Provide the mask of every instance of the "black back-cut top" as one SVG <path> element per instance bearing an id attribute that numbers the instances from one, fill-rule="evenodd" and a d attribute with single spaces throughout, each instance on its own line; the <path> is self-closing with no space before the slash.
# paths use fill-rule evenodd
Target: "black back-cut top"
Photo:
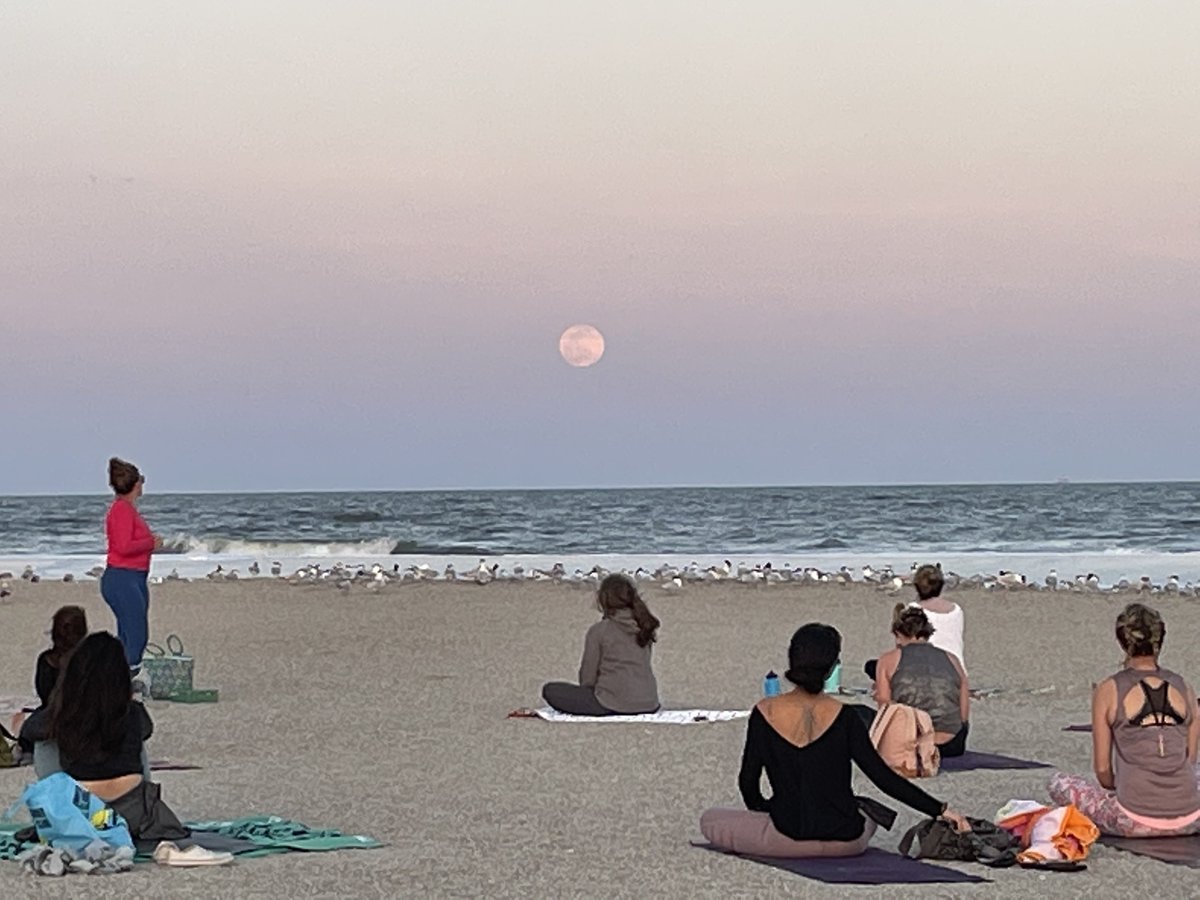
<path id="1" fill-rule="evenodd" d="M 881 790 L 899 802 L 933 818 L 941 814 L 946 806 L 889 768 L 876 752 L 863 721 L 854 710 L 845 705 L 825 732 L 802 748 L 780 735 L 757 707 L 751 712 L 739 778 L 739 787 L 747 809 L 768 812 L 777 831 L 794 840 L 827 840 L 850 841 L 862 836 L 864 820 L 852 790 L 851 761 Z M 761 772 L 766 769 L 773 796 L 765 799 L 760 787 Z"/>

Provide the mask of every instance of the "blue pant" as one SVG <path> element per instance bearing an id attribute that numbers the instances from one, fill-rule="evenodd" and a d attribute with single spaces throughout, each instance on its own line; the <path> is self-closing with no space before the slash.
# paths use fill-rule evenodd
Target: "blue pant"
<path id="1" fill-rule="evenodd" d="M 148 609 L 149 605 L 148 572 L 116 567 L 107 567 L 101 578 L 100 585 L 102 596 L 115 615 L 117 623 L 118 637 L 124 648 L 126 657 L 131 670 L 139 671 L 148 639 Z"/>

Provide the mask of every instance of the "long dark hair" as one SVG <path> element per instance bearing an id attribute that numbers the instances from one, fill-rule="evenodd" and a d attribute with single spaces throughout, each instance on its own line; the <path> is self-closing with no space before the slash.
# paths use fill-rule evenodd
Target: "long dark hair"
<path id="1" fill-rule="evenodd" d="M 50 737 L 57 742 L 61 755 L 68 759 L 93 759 L 117 752 L 122 744 L 132 696 L 130 672 L 122 644 L 108 632 L 97 632 L 86 637 L 69 656 L 52 695 L 50 705 Z"/>
<path id="2" fill-rule="evenodd" d="M 86 615 L 81 607 L 74 605 L 67 605 L 57 610 L 52 618 L 51 639 L 52 645 L 45 658 L 52 667 L 60 669 L 68 654 L 86 637 L 88 630 Z"/>
<path id="3" fill-rule="evenodd" d="M 599 587 L 597 597 L 597 606 L 605 617 L 610 617 L 619 610 L 627 609 L 631 611 L 635 622 L 638 627 L 637 641 L 638 645 L 644 647 L 657 640 L 657 630 L 661 623 L 650 611 L 640 596 L 633 582 L 626 576 L 619 574 L 610 574 L 602 581 Z"/>

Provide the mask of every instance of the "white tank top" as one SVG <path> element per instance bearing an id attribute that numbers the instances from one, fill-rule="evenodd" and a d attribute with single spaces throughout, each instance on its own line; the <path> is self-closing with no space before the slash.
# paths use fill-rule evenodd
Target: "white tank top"
<path id="1" fill-rule="evenodd" d="M 929 641 L 930 644 L 956 656 L 962 664 L 965 672 L 967 668 L 963 651 L 963 639 L 964 619 L 962 607 L 953 603 L 953 609 L 947 613 L 941 613 L 924 609 L 925 613 L 935 630 Z M 919 607 L 919 602 L 911 605 Z"/>

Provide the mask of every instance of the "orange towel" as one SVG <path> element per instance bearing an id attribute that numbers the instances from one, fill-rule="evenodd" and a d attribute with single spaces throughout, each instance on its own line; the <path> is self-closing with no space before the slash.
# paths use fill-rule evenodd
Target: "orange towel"
<path id="1" fill-rule="evenodd" d="M 1021 838 L 1023 850 L 1017 858 L 1022 862 L 1035 862 L 1051 860 L 1078 861 L 1087 858 L 1089 847 L 1099 839 L 1099 830 L 1091 820 L 1072 805 L 1054 808 L 1019 802 L 1009 804 L 1002 810 L 996 824 Z"/>

